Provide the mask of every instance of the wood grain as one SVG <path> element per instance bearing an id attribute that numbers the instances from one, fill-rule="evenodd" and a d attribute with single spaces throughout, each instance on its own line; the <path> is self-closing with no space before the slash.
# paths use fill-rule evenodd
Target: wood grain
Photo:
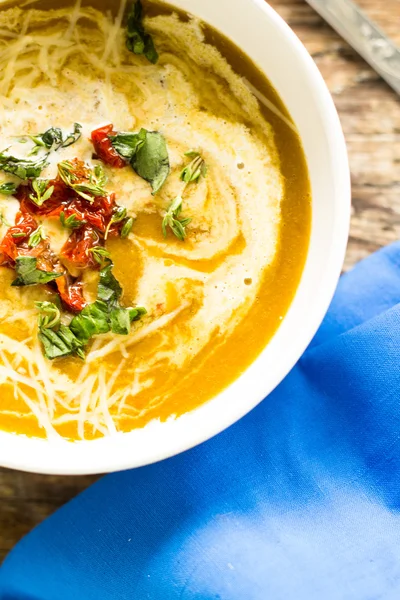
<path id="1" fill-rule="evenodd" d="M 347 142 L 352 176 L 353 201 L 351 231 L 345 265 L 346 269 L 381 246 L 400 238 L 400 100 L 390 89 L 346 43 L 337 36 L 303 0 L 272 0 L 271 4 L 291 26 L 310 52 L 317 64 L 331 91 L 341 119 Z M 0 470 L 0 560 L 24 534 L 60 506 L 97 479 L 97 477 L 51 477 Z M 400 45 L 400 0 L 358 0 L 365 11 Z"/>

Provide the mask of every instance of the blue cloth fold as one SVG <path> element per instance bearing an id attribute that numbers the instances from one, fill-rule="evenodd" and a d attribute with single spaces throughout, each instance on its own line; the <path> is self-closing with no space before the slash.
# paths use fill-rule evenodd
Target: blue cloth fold
<path id="1" fill-rule="evenodd" d="M 399 242 L 371 256 L 342 278 L 327 317 L 306 353 L 282 384 L 250 414 L 215 438 L 186 453 L 154 465 L 104 477 L 37 527 L 14 548 L 0 570 L 0 599 L 5 600 L 130 600 L 398 600 L 400 596 L 400 248 Z"/>

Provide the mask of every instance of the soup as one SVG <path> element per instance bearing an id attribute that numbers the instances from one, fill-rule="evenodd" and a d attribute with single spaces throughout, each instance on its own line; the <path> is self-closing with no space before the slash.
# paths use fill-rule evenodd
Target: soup
<path id="1" fill-rule="evenodd" d="M 299 138 L 287 112 L 270 84 L 232 43 L 202 23 L 163 4 L 121 3 L 115 12 L 105 3 L 89 5 L 38 2 L 21 6 L 5 5 L 0 12 L 0 429 L 36 437 L 63 437 L 69 440 L 91 439 L 141 427 L 153 419 L 166 420 L 196 408 L 234 381 L 262 351 L 282 321 L 298 286 L 307 251 L 311 217 L 311 200 L 307 170 Z"/>

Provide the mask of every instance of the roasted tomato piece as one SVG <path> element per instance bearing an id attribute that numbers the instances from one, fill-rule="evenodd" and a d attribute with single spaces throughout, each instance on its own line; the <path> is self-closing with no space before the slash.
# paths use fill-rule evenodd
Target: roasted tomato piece
<path id="1" fill-rule="evenodd" d="M 113 209 L 116 205 L 115 198 L 115 194 L 112 194 L 107 197 L 98 197 L 94 198 L 93 202 L 89 203 L 85 200 L 81 198 L 76 198 L 63 208 L 64 213 L 66 218 L 74 214 L 78 220 L 84 221 L 101 232 L 104 232 L 113 212 Z"/>
<path id="2" fill-rule="evenodd" d="M 115 135 L 116 133 L 113 129 L 113 125 L 110 124 L 92 131 L 91 138 L 96 154 L 103 162 L 117 168 L 121 168 L 127 165 L 127 163 L 117 152 L 114 148 L 109 138 L 110 135 Z"/>
<path id="3" fill-rule="evenodd" d="M 34 254 L 33 252 L 36 248 L 32 251 L 31 256 L 37 256 L 37 268 L 44 271 L 49 271 L 61 273 L 66 272 L 55 253 L 51 250 L 50 245 L 48 239 L 41 241 L 37 248 L 41 248 L 41 251 Z"/>
<path id="4" fill-rule="evenodd" d="M 88 266 L 93 266 L 97 265 L 90 250 L 90 249 L 99 244 L 100 239 L 95 229 L 86 225 L 74 231 L 73 231 L 61 250 L 61 257 L 63 261 L 67 261 L 67 268 L 69 261 L 74 266 L 78 268 L 84 268 Z"/>
<path id="5" fill-rule="evenodd" d="M 71 310 L 77 312 L 81 311 L 87 304 L 83 296 L 82 283 L 80 282 L 76 282 L 72 283 L 68 275 L 63 276 L 55 279 L 58 290 L 60 296 L 65 305 Z"/>
<path id="6" fill-rule="evenodd" d="M 62 210 L 63 205 L 69 202 L 74 196 L 73 191 L 59 178 L 49 181 L 48 187 L 54 186 L 54 190 L 50 198 L 44 202 L 41 206 L 36 205 L 29 197 L 33 190 L 32 190 L 31 185 L 20 185 L 17 192 L 17 197 L 25 211 L 28 211 L 33 214 L 47 216 L 58 216 Z"/>
<path id="7" fill-rule="evenodd" d="M 15 225 L 9 228 L 0 244 L 0 264 L 5 262 L 14 261 L 20 255 L 32 255 L 27 245 L 27 241 L 30 235 L 37 229 L 38 225 L 35 219 L 27 212 L 22 210 L 16 214 Z"/>

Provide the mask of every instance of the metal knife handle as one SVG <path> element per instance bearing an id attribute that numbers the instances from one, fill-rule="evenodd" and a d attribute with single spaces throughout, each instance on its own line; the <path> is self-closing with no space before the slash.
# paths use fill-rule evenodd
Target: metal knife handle
<path id="1" fill-rule="evenodd" d="M 400 95 L 400 50 L 365 14 L 352 0 L 306 0 L 367 62 L 368 62 L 396 92 Z M 396 17 L 400 26 L 400 14 Z"/>

